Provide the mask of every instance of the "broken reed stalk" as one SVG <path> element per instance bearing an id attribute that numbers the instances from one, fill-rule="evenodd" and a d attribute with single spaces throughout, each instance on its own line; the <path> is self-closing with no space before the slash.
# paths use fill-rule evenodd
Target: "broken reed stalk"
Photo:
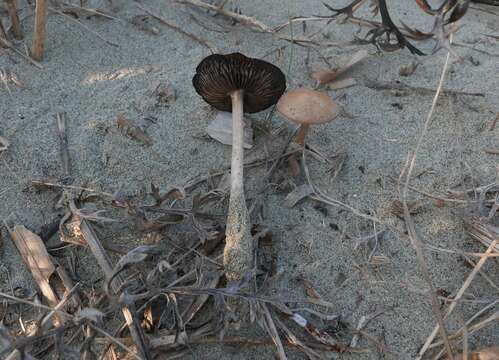
<path id="1" fill-rule="evenodd" d="M 106 279 L 112 278 L 113 270 L 111 262 L 108 256 L 100 241 L 97 237 L 91 226 L 85 219 L 81 219 L 80 230 L 97 262 L 99 266 L 105 274 Z M 130 308 L 132 306 L 123 306 L 121 309 L 133 340 L 141 356 L 146 360 L 152 360 L 152 356 L 146 344 L 146 339 L 137 316 Z M 123 281 L 121 276 L 117 275 L 111 283 L 111 287 L 115 292 L 120 288 Z"/>
<path id="2" fill-rule="evenodd" d="M 17 8 L 16 1 L 18 0 L 6 0 L 9 16 L 11 20 L 12 28 L 12 30 L 16 39 L 19 40 L 23 39 L 23 35 L 19 19 L 17 12 Z"/>
<path id="3" fill-rule="evenodd" d="M 47 8 L 47 4 L 46 0 L 36 0 L 35 15 L 34 38 L 31 51 L 31 57 L 37 61 L 41 61 L 43 57 L 44 51 L 44 44 L 46 36 L 46 28 Z"/>
<path id="4" fill-rule="evenodd" d="M 449 49 L 447 53 L 445 62 L 441 74 L 438 86 L 434 96 L 430 110 L 427 116 L 421 133 L 417 141 L 413 154 L 408 157 L 407 162 L 400 176 L 400 180 L 405 176 L 404 186 L 402 192 L 399 191 L 402 201 L 404 213 L 404 218 L 412 245 L 416 252 L 416 257 L 425 280 L 429 288 L 432 310 L 437 320 L 436 330 L 440 332 L 449 360 L 453 360 L 453 354 L 452 350 L 445 327 L 444 319 L 440 310 L 440 306 L 426 261 L 424 255 L 421 241 L 416 231 L 415 226 L 407 202 L 407 196 L 409 189 L 409 185 L 416 162 L 417 156 L 427 132 L 432 119 L 433 115 L 440 93 L 441 93 L 451 54 Z M 452 43 L 452 33 L 450 36 L 449 43 Z"/>
<path id="5" fill-rule="evenodd" d="M 245 199 L 243 175 L 243 167 L 244 147 L 243 149 L 244 135 L 243 106 L 243 90 L 237 90 L 231 93 L 233 124 L 232 154 L 231 163 L 231 189 L 230 194 L 228 216 L 226 228 L 226 244 L 224 250 L 224 263 L 227 273 L 227 277 L 229 281 L 237 281 L 241 279 L 248 270 L 252 269 L 253 265 L 253 239 L 250 232 L 250 219 Z"/>

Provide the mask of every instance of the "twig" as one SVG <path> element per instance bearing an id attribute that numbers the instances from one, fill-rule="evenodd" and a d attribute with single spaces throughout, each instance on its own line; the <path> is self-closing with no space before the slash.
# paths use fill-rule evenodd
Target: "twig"
<path id="1" fill-rule="evenodd" d="M 451 346 L 449 342 L 447 332 L 445 328 L 444 320 L 441 313 L 439 304 L 422 248 L 421 240 L 416 232 L 415 227 L 407 202 L 407 197 L 412 174 L 416 163 L 416 159 L 426 134 L 434 113 L 439 95 L 442 89 L 450 58 L 451 52 L 448 50 L 441 74 L 438 86 L 434 96 L 430 110 L 426 118 L 423 129 L 419 137 L 415 148 L 413 154 L 409 155 L 408 160 L 400 176 L 401 180 L 406 169 L 407 169 L 404 185 L 402 192 L 398 191 L 402 200 L 404 213 L 404 217 L 411 242 L 416 252 L 417 260 L 426 282 L 429 288 L 433 313 L 437 320 L 438 324 L 436 328 L 440 333 L 450 360 L 453 360 L 453 354 Z M 452 33 L 449 41 L 452 42 Z M 423 354 L 420 351 L 420 356 Z"/>
<path id="2" fill-rule="evenodd" d="M 65 113 L 59 112 L 56 116 L 57 123 L 58 133 L 60 144 L 60 151 L 62 163 L 63 171 L 65 177 L 70 177 L 70 161 L 68 143 L 66 128 L 66 118 Z"/>
<path id="3" fill-rule="evenodd" d="M 425 87 L 416 86 L 412 86 L 401 82 L 381 82 L 373 80 L 367 80 L 366 80 L 363 85 L 371 89 L 378 90 L 401 90 L 399 91 L 408 90 L 418 92 L 425 94 L 434 94 L 437 90 Z M 447 95 L 460 95 L 467 96 L 484 97 L 486 94 L 479 92 L 469 92 L 454 90 L 442 90 L 442 88 L 438 94 Z"/>
<path id="4" fill-rule="evenodd" d="M 16 39 L 20 40 L 23 38 L 23 34 L 21 28 L 19 18 L 17 12 L 16 0 L 6 0 L 10 19 L 11 19 L 12 29 L 13 32 Z"/>
<path id="5" fill-rule="evenodd" d="M 120 45 L 105 38 L 97 32 L 78 20 L 67 14 L 57 9 L 50 7 L 48 7 L 49 10 L 58 14 L 73 22 L 77 24 L 86 30 L 90 32 L 100 39 L 101 40 L 109 45 L 116 47 L 119 47 Z"/>
<path id="6" fill-rule="evenodd" d="M 213 53 L 217 53 L 218 51 L 215 46 L 204 40 L 194 35 L 167 21 L 167 20 L 151 11 L 150 11 L 139 4 L 136 6 L 150 16 L 156 19 L 166 26 L 192 39 L 208 49 Z"/>
<path id="7" fill-rule="evenodd" d="M 35 186 L 43 186 L 60 188 L 77 190 L 81 191 L 85 191 L 102 195 L 107 197 L 114 198 L 114 195 L 110 193 L 104 192 L 89 188 L 71 185 L 67 185 L 55 183 L 49 181 L 39 180 L 31 180 L 31 184 Z"/>
<path id="8" fill-rule="evenodd" d="M 35 16 L 34 39 L 31 50 L 31 57 L 37 61 L 41 61 L 43 57 L 44 51 L 44 44 L 46 36 L 46 28 L 47 8 L 47 4 L 46 0 L 36 0 Z"/>

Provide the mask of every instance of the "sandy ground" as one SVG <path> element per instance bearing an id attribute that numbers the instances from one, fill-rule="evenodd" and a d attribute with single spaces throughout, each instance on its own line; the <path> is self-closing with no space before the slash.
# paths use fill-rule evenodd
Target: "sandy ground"
<path id="1" fill-rule="evenodd" d="M 0 135 L 8 139 L 12 146 L 0 155 L 0 220 L 7 219 L 36 230 L 57 218 L 57 191 L 36 192 L 27 185 L 32 178 L 61 178 L 58 141 L 54 113 L 67 112 L 73 183 L 112 193 L 120 188 L 133 195 L 152 182 L 164 189 L 185 184 L 191 177 L 229 166 L 230 147 L 200 136 L 214 114 L 190 85 L 195 67 L 210 51 L 191 39 L 152 20 L 160 32 L 156 36 L 127 23 L 134 16 L 142 13 L 132 1 L 123 1 L 111 10 L 122 21 L 82 16 L 79 20 L 119 47 L 109 45 L 81 27 L 54 13 L 50 16 L 42 71 L 10 53 L 0 50 L 0 68 L 14 72 L 24 85 L 21 89 L 10 83 L 10 94 L 0 82 Z M 276 185 L 265 193 L 262 216 L 253 220 L 272 229 L 280 276 L 273 284 L 273 294 L 284 299 L 301 299 L 305 292 L 296 277 L 305 276 L 334 307 L 321 310 L 341 316 L 344 322 L 354 327 L 362 316 L 384 310 L 365 330 L 385 343 L 392 355 L 373 352 L 343 357 L 362 359 L 394 358 L 412 360 L 435 324 L 428 298 L 420 293 L 426 288 L 408 238 L 388 230 L 382 237 L 375 255 L 387 257 L 382 265 L 369 264 L 370 249 L 362 246 L 356 249 L 354 239 L 367 236 L 383 227 L 358 217 L 348 211 L 307 200 L 290 209 L 282 204 L 288 192 L 305 181 L 301 178 L 289 180 L 284 166 L 273 179 Z M 341 172 L 332 180 L 326 165 L 311 159 L 309 165 L 313 182 L 329 195 L 404 231 L 404 223 L 390 212 L 391 203 L 397 197 L 395 184 L 390 179 L 399 177 L 409 151 L 413 150 L 432 100 L 433 93 L 409 90 L 402 94 L 368 87 L 372 82 L 402 81 L 416 87 L 436 88 L 445 57 L 444 51 L 418 60 L 422 63 L 411 77 L 400 78 L 398 68 L 414 59 L 407 50 L 381 54 L 371 46 L 365 46 L 371 55 L 351 72 L 358 85 L 330 93 L 352 117 L 342 116 L 331 124 L 314 128 L 307 141 L 328 155 L 344 150 L 348 157 Z M 462 189 L 493 182 L 499 157 L 483 150 L 499 147 L 499 125 L 492 132 L 488 129 L 499 108 L 499 43 L 483 34 L 499 34 L 498 16 L 470 9 L 454 41 L 464 46 L 453 48 L 464 60 L 463 64 L 452 59 L 444 89 L 485 93 L 483 97 L 461 95 L 441 97 L 417 161 L 413 186 L 431 193 L 444 193 L 448 189 Z M 313 86 L 305 63 L 306 49 L 210 15 L 166 1 L 148 1 L 145 5 L 190 32 L 204 38 L 224 53 L 238 51 L 254 57 L 263 57 L 281 67 L 287 76 L 288 87 Z M 443 248 L 481 252 L 485 249 L 466 235 L 462 222 L 470 208 L 454 206 L 437 207 L 430 199 L 411 194 L 424 205 L 414 218 L 423 243 Z M 244 13 L 275 27 L 294 15 L 326 14 L 320 1 L 253 1 L 232 1 Z M 425 250 L 435 287 L 455 295 L 470 270 L 458 255 Z M 252 116 L 256 125 L 255 147 L 246 154 L 249 160 L 278 154 L 286 138 L 275 130 L 290 125 L 277 114 L 267 123 L 267 112 Z M 36 288 L 11 242 L 6 235 L 0 247 L 0 290 L 9 291 L 11 285 L 32 291 Z M 274 349 L 212 348 L 193 349 L 192 359 L 239 359 L 274 358 Z M 120 133 L 115 125 L 118 113 L 146 126 L 154 144 L 147 148 Z M 417 11 L 412 1 L 389 2 L 395 19 L 399 16 L 410 25 L 428 29 L 431 19 Z M 307 32 L 320 30 L 332 42 L 350 41 L 358 29 L 355 25 L 332 23 L 327 26 L 309 22 Z M 168 81 L 175 90 L 177 100 L 168 106 L 156 106 L 150 87 L 157 80 Z M 467 293 L 467 300 L 493 301 L 499 295 L 482 277 L 477 277 Z M 77 270 L 83 282 L 92 283 L 98 270 L 88 252 L 79 248 Z M 499 344 L 499 322 L 469 337 L 471 347 Z M 358 50 L 358 46 L 319 49 L 334 64 Z M 264 168 L 246 171 L 248 198 L 253 198 Z M 141 239 L 118 231 L 107 239 L 129 249 Z M 468 302 L 458 305 L 458 316 L 466 320 L 484 304 Z M 498 284 L 498 263 L 484 267 L 490 278 Z M 315 51 L 310 52 L 310 67 L 325 67 Z M 33 17 L 23 20 L 24 32 L 31 34 Z M 461 320 L 451 319 L 448 329 L 456 330 Z M 192 16 L 218 32 L 208 30 L 193 21 Z M 302 34 L 302 25 L 294 25 L 293 34 Z M 290 358 L 302 359 L 304 355 L 290 351 Z M 364 338 L 358 345 L 371 346 Z M 433 44 L 421 45 L 426 50 Z"/>

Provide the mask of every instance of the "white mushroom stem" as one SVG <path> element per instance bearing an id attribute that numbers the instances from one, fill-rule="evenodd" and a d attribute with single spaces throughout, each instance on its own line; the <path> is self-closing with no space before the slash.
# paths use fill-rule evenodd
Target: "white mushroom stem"
<path id="1" fill-rule="evenodd" d="M 232 107 L 232 117 L 233 125 L 232 134 L 233 138 L 232 145 L 231 174 L 231 196 L 238 194 L 242 194 L 244 199 L 243 169 L 244 147 L 243 149 L 244 135 L 243 104 L 243 90 L 238 90 L 231 93 Z"/>
<path id="2" fill-rule="evenodd" d="M 243 90 L 238 90 L 231 93 L 233 125 L 232 134 L 233 134 L 232 149 L 231 172 L 231 189 L 226 230 L 226 243 L 224 251 L 224 266 L 226 271 L 226 275 L 229 281 L 236 281 L 241 279 L 247 271 L 251 269 L 253 264 L 253 240 L 250 231 L 250 222 L 248 210 L 246 206 L 244 191 L 243 172 L 243 165 L 244 151 L 243 147 L 244 135 L 243 108 Z"/>

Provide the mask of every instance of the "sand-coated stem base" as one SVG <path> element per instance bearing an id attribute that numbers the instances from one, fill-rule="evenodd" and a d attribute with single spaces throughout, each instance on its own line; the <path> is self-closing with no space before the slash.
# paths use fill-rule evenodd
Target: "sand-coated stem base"
<path id="1" fill-rule="evenodd" d="M 226 243 L 224 251 L 224 264 L 226 275 L 228 281 L 239 281 L 243 277 L 245 273 L 253 268 L 253 239 L 251 235 L 251 224 L 248 210 L 245 201 L 243 175 L 243 162 L 244 154 L 243 143 L 244 137 L 243 108 L 243 90 L 231 92 L 232 104 L 233 130 L 231 171 L 231 189 L 227 222 L 226 229 Z"/>

